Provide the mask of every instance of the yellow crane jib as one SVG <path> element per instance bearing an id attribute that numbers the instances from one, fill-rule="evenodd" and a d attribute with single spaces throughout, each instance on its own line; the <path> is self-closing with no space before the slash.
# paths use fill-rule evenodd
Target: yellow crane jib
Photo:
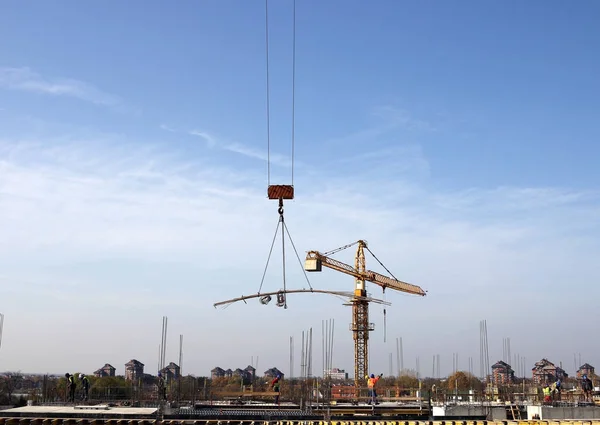
<path id="1" fill-rule="evenodd" d="M 419 286 L 391 278 L 370 270 L 363 272 L 358 271 L 352 266 L 324 255 L 317 251 L 308 251 L 305 263 L 305 270 L 309 272 L 321 272 L 323 266 L 354 276 L 355 278 L 375 283 L 383 288 L 389 288 L 403 292 L 418 295 L 425 296 L 426 292 Z"/>

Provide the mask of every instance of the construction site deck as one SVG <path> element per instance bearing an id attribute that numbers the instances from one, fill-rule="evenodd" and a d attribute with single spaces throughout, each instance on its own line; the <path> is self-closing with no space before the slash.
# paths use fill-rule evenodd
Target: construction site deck
<path id="1" fill-rule="evenodd" d="M 414 420 L 425 419 L 430 416 L 430 410 L 419 405 L 405 406 L 390 403 L 376 406 L 366 405 L 356 405 L 314 406 L 309 409 L 301 409 L 298 405 L 290 404 L 275 405 L 271 404 L 253 404 L 240 406 L 228 404 L 196 405 L 192 407 L 173 408 L 145 407 L 112 407 L 107 405 L 91 406 L 27 406 L 9 409 L 0 411 L 0 418 L 67 418 L 80 419 L 84 418 L 105 419 L 154 419 L 161 418 L 167 420 L 207 420 L 211 419 L 223 421 L 238 420 L 280 420 L 293 418 L 297 420 L 312 420 L 321 421 L 328 417 L 350 418 L 356 416 L 363 418 L 379 418 L 386 417 L 398 419 Z"/>
<path id="2" fill-rule="evenodd" d="M 255 425 L 259 424 L 280 425 L 321 425 L 328 423 L 335 425 L 347 424 L 374 425 L 392 424 L 397 425 L 475 425 L 496 424 L 511 425 L 540 423 L 547 424 L 600 425 L 600 407 L 594 405 L 582 406 L 573 406 L 463 405 L 435 406 L 417 405 L 401 405 L 394 403 L 348 405 L 314 405 L 309 408 L 302 408 L 291 403 L 278 405 L 262 403 L 248 405 L 216 404 L 199 404 L 192 406 L 173 408 L 166 406 L 151 406 L 139 407 L 104 405 L 49 405 L 25 406 L 0 410 L 0 425 L 147 425 L 154 424 L 177 425 Z"/>

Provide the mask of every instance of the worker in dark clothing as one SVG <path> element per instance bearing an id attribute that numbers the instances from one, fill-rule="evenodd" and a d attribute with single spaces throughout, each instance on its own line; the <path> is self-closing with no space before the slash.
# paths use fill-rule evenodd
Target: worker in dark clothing
<path id="1" fill-rule="evenodd" d="M 276 393 L 274 401 L 275 404 L 279 404 L 280 381 L 281 377 L 282 376 L 278 375 L 272 380 L 270 387 L 271 385 L 273 392 L 275 392 Z"/>
<path id="2" fill-rule="evenodd" d="M 79 378 L 81 382 L 83 392 L 82 397 L 83 401 L 88 401 L 89 391 L 89 382 L 88 378 L 84 375 L 80 373 Z"/>
<path id="3" fill-rule="evenodd" d="M 165 401 L 167 400 L 166 391 L 166 384 L 161 372 L 158 372 L 158 379 L 157 383 L 158 391 L 158 397 L 159 401 Z"/>
<path id="4" fill-rule="evenodd" d="M 70 402 L 74 402 L 75 400 L 75 395 L 76 385 L 75 378 L 72 374 L 66 373 L 65 376 L 67 381 L 67 385 L 68 401 Z"/>
<path id="5" fill-rule="evenodd" d="M 552 388 L 552 395 L 553 399 L 561 401 L 561 397 L 562 385 L 560 378 L 558 378 L 552 385 L 551 390 Z"/>
<path id="6" fill-rule="evenodd" d="M 583 392 L 584 396 L 584 401 L 588 402 L 592 402 L 592 394 L 593 386 L 592 381 L 586 376 L 588 375 L 583 375 L 581 383 L 581 388 Z"/>

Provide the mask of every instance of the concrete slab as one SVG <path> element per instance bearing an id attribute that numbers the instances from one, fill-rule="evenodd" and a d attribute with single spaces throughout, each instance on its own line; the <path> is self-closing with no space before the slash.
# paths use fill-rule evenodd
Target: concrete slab
<path id="1" fill-rule="evenodd" d="M 442 420 L 456 418 L 487 418 L 487 420 L 500 421 L 507 420 L 507 406 L 484 406 L 472 404 L 473 405 L 460 405 L 438 406 L 432 406 L 432 415 L 434 420 Z"/>
<path id="2" fill-rule="evenodd" d="M 148 417 L 156 414 L 157 408 L 120 407 L 113 407 L 103 406 L 103 409 L 99 409 L 95 406 L 22 406 L 24 407 L 12 408 L 0 411 L 0 416 L 27 417 L 35 416 L 44 417 L 80 417 L 84 416 L 95 417 L 99 416 L 106 417 Z"/>
<path id="3" fill-rule="evenodd" d="M 78 405 L 74 407 L 74 409 L 79 410 L 109 410 L 109 406 L 107 405 Z"/>

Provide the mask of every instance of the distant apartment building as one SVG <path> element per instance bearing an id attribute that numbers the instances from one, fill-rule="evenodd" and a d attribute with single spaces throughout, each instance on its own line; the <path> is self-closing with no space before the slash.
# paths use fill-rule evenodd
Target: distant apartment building
<path id="1" fill-rule="evenodd" d="M 245 371 L 248 378 L 253 381 L 256 377 L 256 370 L 253 366 L 249 365 L 243 370 Z"/>
<path id="2" fill-rule="evenodd" d="M 116 369 L 111 365 L 107 363 L 103 367 L 99 369 L 94 372 L 94 377 L 100 377 L 98 378 L 110 376 L 108 377 L 114 377 L 115 375 Z"/>
<path id="3" fill-rule="evenodd" d="M 324 377 L 328 377 L 333 380 L 347 380 L 348 378 L 348 374 L 345 370 L 337 368 L 331 368 L 333 369 L 324 371 Z"/>
<path id="4" fill-rule="evenodd" d="M 144 376 L 144 372 L 144 364 L 143 364 L 137 360 L 133 359 L 125 364 L 125 380 L 136 381 Z"/>
<path id="5" fill-rule="evenodd" d="M 282 377 L 283 379 L 284 375 L 280 370 L 275 367 L 273 367 L 264 372 L 264 375 L 265 377 L 274 378 L 278 376 Z"/>
<path id="6" fill-rule="evenodd" d="M 226 378 L 237 377 L 241 378 L 245 382 L 253 382 L 256 376 L 256 369 L 250 365 L 243 369 L 237 368 L 233 371 L 230 369 L 225 370 L 220 367 L 216 367 L 211 370 L 211 379 L 222 378 Z"/>
<path id="7" fill-rule="evenodd" d="M 514 383 L 514 372 L 510 365 L 503 361 L 499 361 L 492 366 L 492 376 L 493 382 L 496 386 L 503 385 L 509 385 Z"/>
<path id="8" fill-rule="evenodd" d="M 173 379 L 178 379 L 180 376 L 180 367 L 176 364 L 174 362 L 170 362 L 166 367 L 160 370 L 161 375 L 168 381 L 172 380 Z"/>
<path id="9" fill-rule="evenodd" d="M 561 368 L 554 365 L 553 363 L 546 359 L 543 359 L 535 363 L 535 365 L 532 369 L 532 379 L 535 384 L 552 383 L 559 379 L 563 380 L 568 377 L 568 374 Z"/>
<path id="10" fill-rule="evenodd" d="M 215 379 L 225 377 L 225 370 L 219 367 L 216 367 L 211 370 L 211 379 Z"/>
<path id="11" fill-rule="evenodd" d="M 576 375 L 577 379 L 582 379 L 583 375 L 587 375 L 589 377 L 595 375 L 595 368 L 586 362 L 584 365 L 580 366 L 581 367 L 577 370 Z"/>

